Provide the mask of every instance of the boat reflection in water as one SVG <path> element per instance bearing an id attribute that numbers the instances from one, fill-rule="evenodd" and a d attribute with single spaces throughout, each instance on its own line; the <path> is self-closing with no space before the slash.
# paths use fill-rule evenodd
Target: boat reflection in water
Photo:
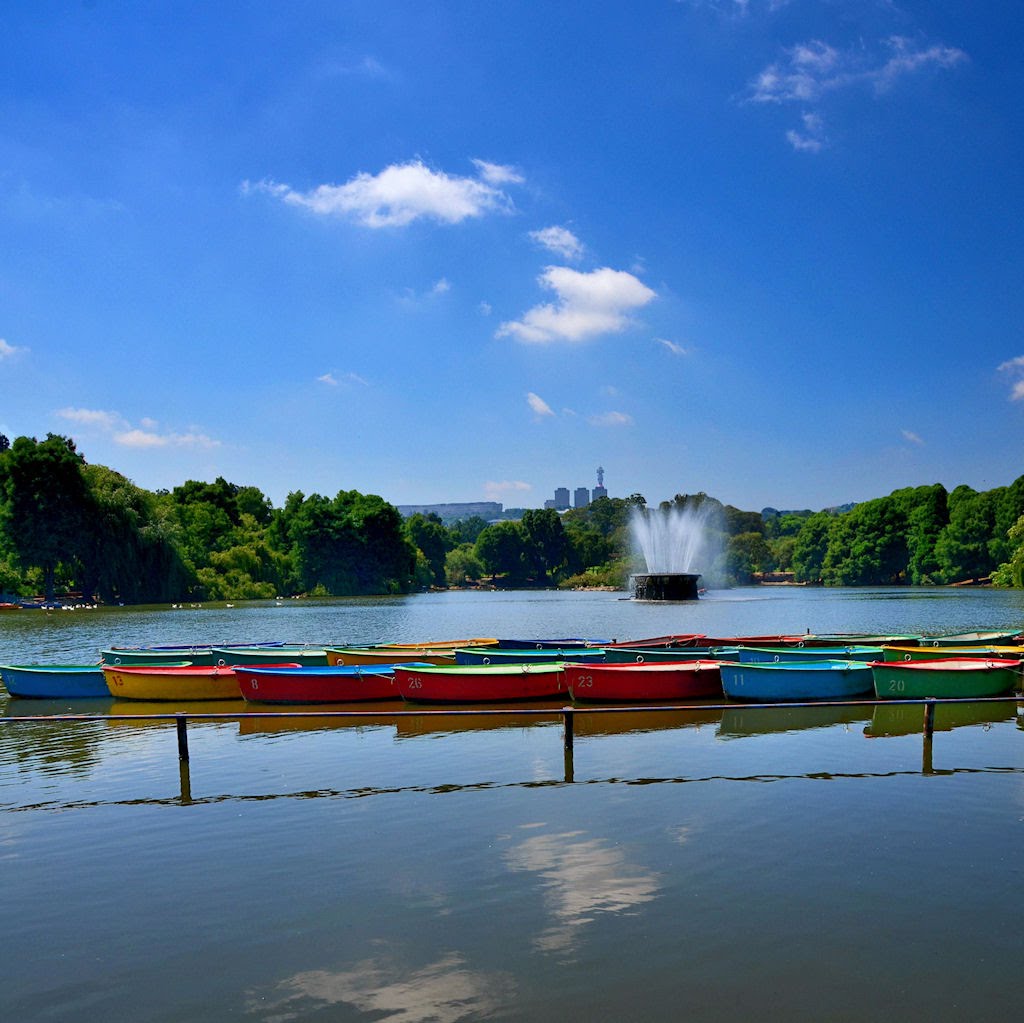
<path id="1" fill-rule="evenodd" d="M 740 706 L 727 708 L 723 711 L 718 737 L 725 739 L 826 728 L 870 721 L 871 717 L 871 708 L 867 706 L 794 706 L 779 705 L 759 708 Z"/>
<path id="2" fill-rule="evenodd" d="M 241 718 L 238 723 L 238 734 L 242 736 L 299 732 L 315 732 L 348 729 L 395 727 L 393 712 L 402 706 L 393 701 L 388 701 L 317 705 L 316 712 L 312 713 L 309 705 L 276 705 L 263 716 Z M 351 716 L 325 716 L 338 712 L 356 712 Z M 246 707 L 243 713 L 260 713 L 251 707 Z"/>
<path id="3" fill-rule="evenodd" d="M 1015 720 L 1017 713 L 1017 704 L 1012 701 L 995 701 L 974 703 L 935 703 L 933 731 L 949 731 L 955 728 L 973 725 L 984 725 Z M 869 737 L 899 736 L 924 733 L 924 706 L 920 704 L 875 705 L 871 720 L 864 730 L 864 734 Z"/>

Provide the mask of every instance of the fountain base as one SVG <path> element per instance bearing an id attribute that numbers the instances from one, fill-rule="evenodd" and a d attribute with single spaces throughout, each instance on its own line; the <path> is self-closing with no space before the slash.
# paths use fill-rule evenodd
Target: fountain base
<path id="1" fill-rule="evenodd" d="M 661 601 L 698 600 L 698 582 L 701 574 L 677 573 L 655 573 L 633 575 L 634 599 L 641 600 Z"/>

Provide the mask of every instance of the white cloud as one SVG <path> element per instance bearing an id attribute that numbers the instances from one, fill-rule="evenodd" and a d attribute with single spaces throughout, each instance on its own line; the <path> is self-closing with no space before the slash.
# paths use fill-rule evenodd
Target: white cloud
<path id="1" fill-rule="evenodd" d="M 490 316 L 492 312 L 492 307 L 489 303 L 485 301 L 481 301 L 478 306 L 480 313 L 484 316 Z"/>
<path id="2" fill-rule="evenodd" d="M 471 162 L 477 167 L 480 177 L 490 185 L 513 184 L 521 184 L 525 180 L 522 174 L 513 166 L 497 164 L 474 158 Z"/>
<path id="3" fill-rule="evenodd" d="M 1010 396 L 1010 401 L 1016 401 L 1024 399 L 1024 354 L 1004 362 L 997 367 L 998 372 L 1005 372 L 1016 378 L 1013 383 Z"/>
<path id="4" fill-rule="evenodd" d="M 488 481 L 484 483 L 483 489 L 487 499 L 494 501 L 502 500 L 509 495 L 523 494 L 532 490 L 532 485 L 522 481 L 506 481 Z"/>
<path id="5" fill-rule="evenodd" d="M 429 168 L 419 159 L 407 163 L 390 165 L 374 176 L 363 172 L 341 185 L 323 184 L 307 192 L 300 192 L 286 185 L 270 181 L 242 182 L 242 194 L 260 192 L 271 195 L 290 205 L 302 207 L 318 215 L 346 217 L 372 228 L 403 227 L 421 218 L 447 224 L 455 224 L 493 211 L 511 209 L 511 199 L 495 185 L 495 178 L 501 183 L 523 180 L 512 175 L 511 169 L 485 163 L 482 168 L 483 179 L 454 176 Z"/>
<path id="6" fill-rule="evenodd" d="M 583 255 L 584 247 L 577 237 L 566 228 L 559 226 L 553 226 L 529 232 L 529 236 L 533 241 L 564 259 L 573 260 L 579 259 Z"/>
<path id="7" fill-rule="evenodd" d="M 114 434 L 113 439 L 118 445 L 134 448 L 188 447 L 206 449 L 214 448 L 220 446 L 220 442 L 213 439 L 204 434 L 193 432 L 183 434 L 171 433 L 162 435 L 136 428 Z"/>
<path id="8" fill-rule="evenodd" d="M 28 349 L 12 345 L 2 338 L 0 338 L 0 359 L 7 358 L 25 351 Z"/>
<path id="9" fill-rule="evenodd" d="M 546 402 L 539 396 L 533 392 L 528 392 L 526 396 L 527 402 L 532 411 L 539 417 L 553 416 L 554 412 Z"/>
<path id="10" fill-rule="evenodd" d="M 522 342 L 544 344 L 560 341 L 581 342 L 603 334 L 620 332 L 631 324 L 627 314 L 630 310 L 644 306 L 656 297 L 656 293 L 628 272 L 602 268 L 586 273 L 563 267 L 552 266 L 546 269 L 537 280 L 541 285 L 555 292 L 558 298 L 557 303 L 539 305 L 527 311 L 520 320 L 502 322 L 495 337 L 513 336 Z"/>
<path id="11" fill-rule="evenodd" d="M 68 407 L 57 411 L 56 415 L 63 419 L 83 426 L 92 427 L 107 431 L 127 428 L 128 424 L 119 413 L 100 410 Z"/>
<path id="12" fill-rule="evenodd" d="M 654 338 L 655 342 L 664 347 L 667 351 L 676 356 L 683 356 L 689 354 L 689 350 L 675 342 L 664 338 Z"/>
<path id="13" fill-rule="evenodd" d="M 904 439 L 909 442 L 918 445 L 923 445 L 924 441 L 919 435 L 912 431 L 904 429 L 900 431 Z"/>
<path id="14" fill-rule="evenodd" d="M 192 428 L 186 433 L 156 433 L 157 421 L 147 417 L 141 420 L 142 428 L 134 427 L 117 412 L 69 407 L 56 411 L 57 416 L 68 421 L 109 434 L 114 443 L 131 448 L 191 447 L 207 449 L 220 446 L 220 442 Z"/>
<path id="15" fill-rule="evenodd" d="M 601 427 L 612 427 L 629 426 L 634 425 L 634 419 L 629 415 L 619 411 L 608 411 L 610 412 L 589 416 L 588 421 L 591 425 Z"/>
<path id="16" fill-rule="evenodd" d="M 435 295 L 440 295 L 449 292 L 451 289 L 451 284 L 446 278 L 442 277 L 436 281 L 431 290 L 431 293 Z"/>

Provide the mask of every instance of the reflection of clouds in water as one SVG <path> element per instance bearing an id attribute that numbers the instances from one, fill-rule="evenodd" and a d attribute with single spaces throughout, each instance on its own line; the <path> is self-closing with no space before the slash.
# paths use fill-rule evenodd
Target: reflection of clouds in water
<path id="1" fill-rule="evenodd" d="M 327 1005 L 347 1004 L 364 1013 L 373 1013 L 376 1020 L 404 1023 L 454 1023 L 468 1017 L 479 1018 L 490 1015 L 511 1000 L 513 985 L 505 975 L 466 971 L 463 958 L 458 953 L 449 953 L 441 959 L 418 970 L 406 971 L 395 964 L 373 959 L 356 963 L 351 970 L 334 972 L 322 970 L 299 973 L 279 983 L 274 991 L 281 997 L 251 995 L 247 1007 L 250 1014 L 257 1014 L 267 1023 L 280 1023 L 305 1018 Z"/>
<path id="2" fill-rule="evenodd" d="M 680 845 L 686 844 L 690 839 L 693 832 L 693 827 L 689 825 L 679 825 L 668 829 L 668 834 L 673 841 Z"/>
<path id="3" fill-rule="evenodd" d="M 596 839 L 580 839 L 581 831 L 556 835 L 540 835 L 527 839 L 507 852 L 506 858 L 511 868 L 540 874 L 548 888 L 546 902 L 557 923 L 540 934 L 535 943 L 544 951 L 566 951 L 572 947 L 577 929 L 592 920 L 594 914 L 602 912 L 621 913 L 652 900 L 660 887 L 656 874 L 627 864 L 621 852 Z"/>

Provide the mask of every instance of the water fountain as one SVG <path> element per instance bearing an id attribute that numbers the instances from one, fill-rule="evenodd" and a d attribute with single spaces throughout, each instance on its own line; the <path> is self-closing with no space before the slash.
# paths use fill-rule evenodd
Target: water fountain
<path id="1" fill-rule="evenodd" d="M 706 502 L 653 510 L 638 506 L 634 509 L 630 524 L 635 545 L 645 561 L 647 572 L 632 576 L 634 598 L 640 600 L 698 600 L 698 581 L 702 574 L 693 570 L 710 552 L 709 521 L 717 511 L 717 506 Z"/>

